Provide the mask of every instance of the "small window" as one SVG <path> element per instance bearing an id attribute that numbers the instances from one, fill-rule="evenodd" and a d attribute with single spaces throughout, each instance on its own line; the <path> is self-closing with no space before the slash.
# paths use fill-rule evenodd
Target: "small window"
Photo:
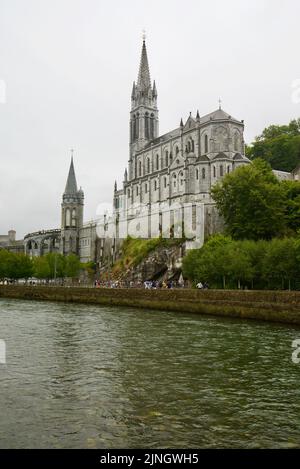
<path id="1" fill-rule="evenodd" d="M 230 171 L 230 166 L 227 166 L 227 172 L 229 175 Z"/>
<path id="2" fill-rule="evenodd" d="M 202 168 L 202 179 L 205 179 L 206 177 L 206 172 L 205 168 Z"/>
<path id="3" fill-rule="evenodd" d="M 147 195 L 148 191 L 148 185 L 149 184 L 145 183 L 145 192 Z"/>
<path id="4" fill-rule="evenodd" d="M 154 183 L 154 189 L 156 192 L 157 188 L 157 180 L 155 180 Z"/>
<path id="5" fill-rule="evenodd" d="M 199 171 L 200 170 L 196 169 L 196 180 L 200 179 L 199 178 Z"/>
<path id="6" fill-rule="evenodd" d="M 214 165 L 213 170 L 213 176 L 215 179 L 216 175 L 216 168 Z"/>
<path id="7" fill-rule="evenodd" d="M 130 198 L 130 189 L 128 189 L 127 194 L 128 198 Z"/>
<path id="8" fill-rule="evenodd" d="M 138 197 L 139 193 L 139 186 L 136 186 L 136 194 Z"/>
<path id="9" fill-rule="evenodd" d="M 208 137 L 209 136 L 205 135 L 205 153 L 208 153 Z"/>
<path id="10" fill-rule="evenodd" d="M 223 177 L 224 173 L 223 166 L 222 164 L 220 167 L 220 177 Z"/>
<path id="11" fill-rule="evenodd" d="M 159 156 L 157 153 L 156 158 L 156 169 L 159 170 Z"/>
<path id="12" fill-rule="evenodd" d="M 164 188 L 168 187 L 167 186 L 167 179 L 168 178 L 164 177 Z"/>

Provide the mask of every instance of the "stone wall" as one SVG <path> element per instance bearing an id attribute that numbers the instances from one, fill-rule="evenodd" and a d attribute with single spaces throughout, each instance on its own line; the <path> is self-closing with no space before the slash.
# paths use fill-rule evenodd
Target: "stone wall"
<path id="1" fill-rule="evenodd" d="M 87 304 L 134 307 L 147 309 L 185 313 L 191 313 L 205 315 L 213 315 L 236 318 L 244 318 L 300 325 L 300 292 L 238 291 L 228 291 L 214 290 L 202 291 L 185 289 L 171 290 L 117 289 L 84 288 L 74 287 L 15 286 L 0 286 L 0 297 L 20 299 L 54 301 L 73 302 Z"/>

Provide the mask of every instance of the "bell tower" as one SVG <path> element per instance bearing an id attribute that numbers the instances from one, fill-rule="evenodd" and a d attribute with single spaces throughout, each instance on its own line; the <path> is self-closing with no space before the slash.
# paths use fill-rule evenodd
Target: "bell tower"
<path id="1" fill-rule="evenodd" d="M 71 253 L 75 254 L 79 254 L 79 231 L 82 226 L 83 222 L 84 194 L 81 188 L 78 191 L 73 160 L 73 150 L 71 150 L 72 157 L 69 172 L 65 189 L 62 199 L 61 210 L 61 254 L 67 255 Z"/>

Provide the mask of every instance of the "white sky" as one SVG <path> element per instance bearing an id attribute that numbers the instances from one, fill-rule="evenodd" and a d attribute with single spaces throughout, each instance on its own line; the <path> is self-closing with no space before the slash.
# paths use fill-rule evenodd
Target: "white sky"
<path id="1" fill-rule="evenodd" d="M 147 47 L 152 81 L 156 79 L 160 114 L 160 133 L 164 133 L 178 126 L 181 117 L 186 119 L 190 111 L 204 115 L 218 108 L 218 98 L 222 98 L 224 110 L 245 122 L 247 143 L 271 123 L 286 123 L 293 118 L 300 117 L 300 105 L 292 102 L 292 82 L 300 76 L 299 50 L 300 46 L 300 0 L 179 0 L 115 0 L 111 2 L 100 0 L 0 0 L 0 79 L 6 83 L 6 104 L 0 103 L 0 233 L 4 234 L 11 228 L 16 229 L 19 238 L 29 231 L 60 227 L 60 205 L 70 161 L 70 148 L 74 148 L 75 167 L 78 185 L 83 187 L 85 194 L 85 220 L 96 217 L 96 206 L 102 202 L 111 202 L 114 179 L 121 185 L 128 158 L 129 113 L 132 82 L 137 78 L 141 47 L 141 32 L 145 28 L 147 32 Z"/>

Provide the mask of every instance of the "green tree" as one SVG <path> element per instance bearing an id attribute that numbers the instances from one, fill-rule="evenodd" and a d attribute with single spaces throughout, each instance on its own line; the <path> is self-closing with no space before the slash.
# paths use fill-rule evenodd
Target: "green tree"
<path id="1" fill-rule="evenodd" d="M 51 270 L 47 259 L 45 255 L 41 257 L 35 257 L 33 262 L 34 266 L 34 276 L 39 279 L 49 279 L 50 277 Z"/>
<path id="2" fill-rule="evenodd" d="M 66 277 L 72 278 L 76 278 L 78 277 L 81 265 L 78 256 L 77 256 L 73 254 L 69 254 L 66 258 L 65 273 Z"/>
<path id="3" fill-rule="evenodd" d="M 283 202 L 283 192 L 279 182 L 272 172 L 270 165 L 261 159 L 257 159 L 250 165 L 239 167 L 233 172 L 225 176 L 222 181 L 216 184 L 212 189 L 212 196 L 216 203 L 218 209 L 225 221 L 228 233 L 235 239 L 270 239 L 274 236 L 284 233 L 285 227 L 285 216 Z"/>

